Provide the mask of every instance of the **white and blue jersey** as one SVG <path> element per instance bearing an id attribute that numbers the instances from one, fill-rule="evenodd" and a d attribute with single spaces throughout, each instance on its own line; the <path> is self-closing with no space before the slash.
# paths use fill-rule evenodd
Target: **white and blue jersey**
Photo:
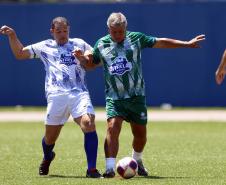
<path id="1" fill-rule="evenodd" d="M 56 95 L 58 94 L 62 94 L 73 91 L 88 92 L 85 81 L 85 72 L 84 68 L 80 65 L 78 60 L 73 56 L 72 51 L 79 48 L 80 50 L 84 52 L 87 50 L 92 50 L 91 46 L 81 39 L 75 38 L 69 40 L 67 43 L 62 46 L 58 45 L 55 40 L 50 39 L 34 44 L 30 45 L 26 47 L 31 52 L 31 58 L 39 58 L 44 64 L 46 72 L 45 84 L 45 88 L 46 96 L 52 94 Z"/>

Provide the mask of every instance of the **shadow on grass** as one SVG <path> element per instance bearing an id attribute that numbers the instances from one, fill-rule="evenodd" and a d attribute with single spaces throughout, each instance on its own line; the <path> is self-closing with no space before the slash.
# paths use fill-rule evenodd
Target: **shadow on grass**
<path id="1" fill-rule="evenodd" d="M 135 178 L 133 178 L 134 180 L 138 178 L 143 179 L 141 178 L 146 179 L 154 179 L 152 180 L 157 179 L 155 180 L 160 179 L 187 179 L 191 177 L 169 177 L 153 176 L 149 176 L 145 177 L 141 176 L 135 176 Z M 52 174 L 54 175 L 42 176 L 44 178 L 76 178 L 74 179 L 79 178 L 87 178 L 86 176 L 82 176 L 68 175 L 60 175 Z M 122 177 L 116 176 L 116 178 L 120 178 Z"/>
<path id="2" fill-rule="evenodd" d="M 42 177 L 47 178 L 87 178 L 85 176 L 81 176 L 69 175 L 56 175 L 52 174 L 54 175 L 44 176 Z"/>
<path id="3" fill-rule="evenodd" d="M 134 178 L 139 178 L 152 179 L 187 179 L 192 177 L 168 177 L 154 176 L 145 176 L 147 177 L 141 176 L 137 176 Z"/>

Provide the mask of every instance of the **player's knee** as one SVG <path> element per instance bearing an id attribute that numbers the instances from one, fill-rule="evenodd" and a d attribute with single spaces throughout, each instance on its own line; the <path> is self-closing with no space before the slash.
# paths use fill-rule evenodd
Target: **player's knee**
<path id="1" fill-rule="evenodd" d="M 109 127 L 108 125 L 107 132 L 108 136 L 111 138 L 118 138 L 120 133 L 120 128 L 112 125 L 110 125 Z"/>
<path id="2" fill-rule="evenodd" d="M 133 133 L 134 137 L 137 138 L 145 140 L 147 139 L 146 132 L 141 130 L 135 130 Z"/>
<path id="3" fill-rule="evenodd" d="M 89 118 L 85 118 L 87 119 L 83 119 L 81 124 L 81 128 L 83 131 L 84 132 L 90 132 L 95 131 L 95 125 L 94 121 Z"/>

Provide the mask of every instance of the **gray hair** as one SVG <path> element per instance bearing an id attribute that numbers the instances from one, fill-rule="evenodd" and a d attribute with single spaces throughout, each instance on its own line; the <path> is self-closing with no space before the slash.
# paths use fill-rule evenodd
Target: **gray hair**
<path id="1" fill-rule="evenodd" d="M 120 12 L 117 13 L 113 12 L 113 14 L 112 12 L 108 18 L 107 23 L 108 28 L 113 27 L 119 26 L 123 26 L 127 27 L 127 20 L 125 16 Z"/>

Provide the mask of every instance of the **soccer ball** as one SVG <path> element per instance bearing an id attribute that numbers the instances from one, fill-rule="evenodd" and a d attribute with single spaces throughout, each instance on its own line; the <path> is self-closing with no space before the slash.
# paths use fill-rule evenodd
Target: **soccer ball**
<path id="1" fill-rule="evenodd" d="M 127 179 L 134 177 L 136 175 L 138 167 L 136 160 L 131 157 L 125 157 L 121 159 L 117 162 L 116 167 L 116 169 L 119 175 L 124 178 Z"/>

